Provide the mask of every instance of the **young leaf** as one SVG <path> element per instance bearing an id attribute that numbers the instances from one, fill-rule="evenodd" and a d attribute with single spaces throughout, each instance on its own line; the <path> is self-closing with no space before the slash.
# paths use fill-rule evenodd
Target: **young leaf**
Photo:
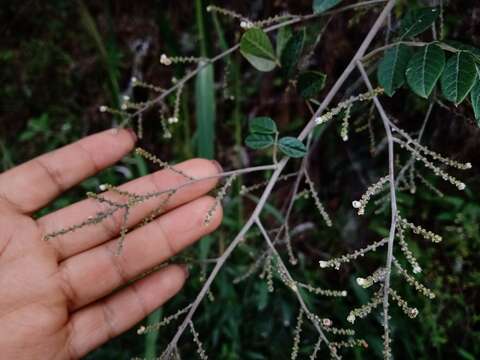
<path id="1" fill-rule="evenodd" d="M 303 49 L 305 38 L 305 28 L 297 32 L 292 36 L 288 40 L 282 52 L 281 56 L 281 60 L 282 70 L 286 77 L 290 77 L 293 73 L 301 55 Z"/>
<path id="2" fill-rule="evenodd" d="M 240 52 L 250 63 L 253 66 L 260 71 L 267 72 L 273 70 L 278 62 L 275 56 L 274 50 L 269 38 L 265 32 L 258 28 L 251 28 L 244 33 L 240 42 Z"/>
<path id="3" fill-rule="evenodd" d="M 298 78 L 298 82 L 297 86 L 300 95 L 305 98 L 310 98 L 314 96 L 320 92 L 323 88 L 325 84 L 326 76 L 325 74 L 317 71 L 307 71 L 300 74 Z"/>
<path id="4" fill-rule="evenodd" d="M 471 92 L 471 98 L 472 106 L 474 111 L 475 117 L 478 122 L 478 123 L 480 127 L 480 81 L 477 77 L 477 79 Z"/>
<path id="5" fill-rule="evenodd" d="M 405 72 L 411 55 L 411 51 L 407 46 L 400 44 L 386 51 L 386 52 L 383 58 L 380 62 L 377 71 L 377 78 L 379 83 L 384 89 L 386 94 L 391 97 L 395 92 L 399 88 L 405 83 Z"/>
<path id="6" fill-rule="evenodd" d="M 475 82 L 477 76 L 475 63 L 472 55 L 464 51 L 460 51 L 452 56 L 447 62 L 441 79 L 442 91 L 445 97 L 456 105 L 460 104 L 465 98 L 471 90 Z"/>
<path id="7" fill-rule="evenodd" d="M 325 11 L 335 6 L 341 2 L 343 0 L 314 0 L 313 5 L 313 9 L 314 13 L 320 13 Z"/>
<path id="8" fill-rule="evenodd" d="M 267 117 L 257 117 L 250 120 L 249 125 L 249 129 L 251 133 L 268 135 L 275 134 L 277 131 L 277 127 L 275 123 L 271 118 Z"/>
<path id="9" fill-rule="evenodd" d="M 439 11 L 438 8 L 423 8 L 412 10 L 406 15 L 402 21 L 401 26 L 401 38 L 409 37 L 413 37 L 424 32 L 426 30 L 433 24 L 439 15 Z"/>
<path id="10" fill-rule="evenodd" d="M 271 135 L 257 134 L 251 134 L 246 137 L 245 142 L 245 143 L 249 148 L 257 150 L 260 149 L 264 149 L 269 147 L 274 144 L 274 139 Z"/>
<path id="11" fill-rule="evenodd" d="M 278 146 L 281 152 L 290 157 L 296 158 L 300 158 L 304 156 L 307 152 L 305 145 L 301 141 L 294 137 L 283 137 L 278 141 Z"/>
<path id="12" fill-rule="evenodd" d="M 411 89 L 418 95 L 424 98 L 428 98 L 441 75 L 445 66 L 445 53 L 440 47 L 434 44 L 430 44 L 423 47 L 413 55 L 408 64 L 406 75 L 407 82 Z"/>
<path id="13" fill-rule="evenodd" d="M 280 28 L 277 33 L 276 44 L 276 54 L 277 58 L 280 58 L 286 44 L 293 34 L 292 32 L 292 28 L 288 26 L 286 26 Z"/>

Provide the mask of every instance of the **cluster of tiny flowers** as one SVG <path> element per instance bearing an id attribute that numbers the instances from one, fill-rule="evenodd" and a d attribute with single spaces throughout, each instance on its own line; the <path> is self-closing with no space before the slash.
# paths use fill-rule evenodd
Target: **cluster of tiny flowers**
<path id="1" fill-rule="evenodd" d="M 406 138 L 407 138 L 406 146 L 413 144 L 419 152 L 421 152 L 426 155 L 430 156 L 434 159 L 448 166 L 462 170 L 467 170 L 472 168 L 472 164 L 470 162 L 464 163 L 459 162 L 449 158 L 447 158 L 431 150 L 412 139 L 405 131 L 397 128 L 396 131 Z"/>
<path id="2" fill-rule="evenodd" d="M 464 190 L 467 186 L 465 184 L 454 177 L 450 175 L 438 167 L 419 152 L 417 149 L 413 148 L 406 143 L 400 140 L 398 140 L 401 146 L 401 147 L 405 147 L 412 153 L 414 157 L 417 161 L 421 161 L 426 167 L 433 171 L 434 175 L 441 177 L 443 180 L 448 182 L 455 186 L 460 190 Z"/>
<path id="3" fill-rule="evenodd" d="M 188 63 L 192 63 L 197 64 L 205 62 L 209 60 L 207 58 L 197 57 L 170 57 L 165 54 L 162 54 L 160 58 L 160 62 L 162 65 L 169 66 L 175 63 L 176 64 L 181 63 L 185 64 Z"/>
<path id="4" fill-rule="evenodd" d="M 341 137 L 344 142 L 348 141 L 349 137 L 348 136 L 349 124 L 349 120 L 351 116 L 351 111 L 352 105 L 351 105 L 346 108 L 343 116 L 341 129 L 340 134 Z"/>
<path id="5" fill-rule="evenodd" d="M 398 305 L 406 315 L 413 319 L 414 318 L 419 314 L 418 309 L 410 307 L 406 301 L 402 298 L 400 296 L 396 291 L 390 288 L 389 293 L 392 297 L 397 303 Z"/>
<path id="6" fill-rule="evenodd" d="M 318 352 L 320 351 L 320 347 L 322 340 L 323 339 L 319 338 L 315 345 L 314 349 L 309 358 L 309 360 L 315 360 L 317 357 Z"/>
<path id="7" fill-rule="evenodd" d="M 294 292 L 298 292 L 298 288 L 297 284 L 289 275 L 286 269 L 280 264 L 280 266 L 276 266 L 276 269 L 280 279 L 284 284 L 286 286 L 292 290 Z"/>
<path id="8" fill-rule="evenodd" d="M 432 291 L 419 282 L 413 277 L 402 267 L 398 261 L 398 260 L 394 259 L 393 261 L 395 266 L 400 274 L 405 278 L 406 282 L 421 294 L 430 299 L 434 299 L 436 296 Z"/>
<path id="9" fill-rule="evenodd" d="M 333 290 L 320 288 L 312 286 L 313 285 L 297 282 L 297 286 L 301 288 L 303 288 L 308 291 L 315 294 L 330 297 L 346 297 L 347 295 L 347 291 L 343 290 L 344 291 Z"/>
<path id="10" fill-rule="evenodd" d="M 170 324 L 171 322 L 176 320 L 181 316 L 189 311 L 192 305 L 191 304 L 186 307 L 176 312 L 176 313 L 165 318 L 160 322 L 146 326 L 142 326 L 138 328 L 137 333 L 139 335 L 145 334 L 154 331 L 156 331 L 165 326 Z"/>
<path id="11" fill-rule="evenodd" d="M 314 200 L 316 208 L 317 208 L 323 219 L 328 227 L 332 227 L 332 222 L 329 216 L 320 200 L 314 184 L 309 175 L 307 171 L 305 171 L 305 178 L 307 183 L 309 187 L 310 192 Z"/>
<path id="12" fill-rule="evenodd" d="M 206 9 L 208 13 L 209 12 L 214 12 L 235 19 L 241 20 L 245 20 L 250 21 L 247 19 L 243 16 L 242 15 L 230 10 L 220 7 L 213 5 L 208 5 Z"/>
<path id="13" fill-rule="evenodd" d="M 192 334 L 195 345 L 196 343 L 197 349 L 197 353 L 201 360 L 208 360 L 208 356 L 206 354 L 205 350 L 204 350 L 202 342 L 200 341 L 198 332 L 196 331 L 192 322 L 193 321 L 189 321 L 189 324 L 190 330 Z"/>
<path id="14" fill-rule="evenodd" d="M 375 251 L 379 247 L 384 246 L 388 241 L 388 237 L 383 239 L 355 252 L 327 261 L 320 261 L 319 264 L 321 268 L 325 268 L 334 267 L 337 271 L 343 263 L 347 263 L 360 257 L 371 251 Z"/>
<path id="15" fill-rule="evenodd" d="M 401 224 L 402 226 L 410 228 L 413 232 L 414 234 L 418 234 L 425 238 L 425 239 L 435 243 L 438 243 L 442 241 L 442 237 L 441 236 L 423 228 L 422 227 L 409 222 L 405 219 L 399 216 L 398 215 L 398 220 Z"/>
<path id="16" fill-rule="evenodd" d="M 386 269 L 382 267 L 378 269 L 372 274 L 366 278 L 362 278 L 360 277 L 356 279 L 357 284 L 363 288 L 367 288 L 373 285 L 374 284 L 384 280 L 385 278 L 386 273 Z"/>
<path id="17" fill-rule="evenodd" d="M 163 134 L 163 138 L 166 139 L 170 139 L 172 138 L 172 134 L 169 129 L 167 125 L 168 121 L 164 116 L 163 114 L 160 114 L 160 120 L 162 128 Z"/>
<path id="18" fill-rule="evenodd" d="M 195 178 L 189 175 L 182 171 L 177 169 L 173 166 L 172 166 L 167 162 L 164 161 L 160 159 L 156 156 L 142 148 L 136 148 L 135 151 L 136 154 L 157 165 L 161 168 L 163 169 L 164 168 L 174 172 L 184 177 L 189 180 L 195 180 Z"/>
<path id="19" fill-rule="evenodd" d="M 292 349 L 291 356 L 291 360 L 295 360 L 298 356 L 299 346 L 301 338 L 302 326 L 303 325 L 304 311 L 301 307 L 298 315 L 297 318 L 297 323 L 294 332 L 294 336 Z"/>
<path id="20" fill-rule="evenodd" d="M 415 257 L 411 251 L 410 250 L 406 241 L 405 242 L 404 230 L 403 225 L 397 221 L 397 231 L 399 242 L 399 243 L 401 250 L 405 257 L 412 267 L 413 274 L 414 273 L 420 273 L 422 270 Z"/>
<path id="21" fill-rule="evenodd" d="M 273 280 L 272 262 L 274 261 L 271 254 L 266 257 L 262 273 L 260 274 L 260 278 L 263 279 L 266 277 L 267 284 L 267 288 L 270 293 L 273 293 L 274 289 Z"/>
<path id="22" fill-rule="evenodd" d="M 381 178 L 380 177 L 379 181 L 369 187 L 366 192 L 362 195 L 361 199 L 357 201 L 357 200 L 352 202 L 352 206 L 356 209 L 358 209 L 358 215 L 364 215 L 365 213 L 365 209 L 367 205 L 371 198 L 379 193 L 384 189 L 385 185 L 385 184 L 389 182 L 389 176 L 385 176 Z"/>
<path id="23" fill-rule="evenodd" d="M 253 191 L 260 189 L 264 187 L 268 184 L 269 181 L 264 181 L 248 186 L 242 185 L 239 193 L 243 196 Z M 293 173 L 285 174 L 279 177 L 277 182 L 280 181 L 284 181 L 289 179 L 298 175 L 298 174 L 299 173 L 295 172 Z"/>
<path id="24" fill-rule="evenodd" d="M 288 224 L 285 224 L 285 235 L 284 239 L 286 244 L 289 261 L 291 265 L 295 265 L 299 262 L 298 261 L 294 253 L 291 241 L 290 232 L 290 230 Z"/>
<path id="25" fill-rule="evenodd" d="M 127 112 L 123 111 L 125 109 L 119 110 L 115 109 L 107 106 L 105 105 L 103 105 L 99 107 L 99 111 L 103 113 L 108 113 L 110 114 L 119 116 L 123 118 L 128 117 L 129 117 L 129 114 Z"/>
<path id="26" fill-rule="evenodd" d="M 347 318 L 347 321 L 353 324 L 357 318 L 363 318 L 370 314 L 372 310 L 382 303 L 383 298 L 382 296 L 383 290 L 383 286 L 382 286 L 379 291 L 376 292 L 374 296 L 369 303 L 366 304 L 362 306 L 351 311 L 350 312 Z"/>
<path id="27" fill-rule="evenodd" d="M 362 102 L 365 101 L 369 101 L 375 97 L 383 92 L 383 88 L 375 88 L 372 92 L 368 92 L 360 94 L 356 96 L 352 96 L 346 100 L 339 103 L 335 108 L 328 112 L 320 116 L 315 119 L 315 123 L 318 125 L 325 123 L 332 119 L 337 115 L 343 110 L 349 107 L 354 103 L 358 101 Z"/>
<path id="28" fill-rule="evenodd" d="M 152 90 L 156 92 L 163 92 L 166 90 L 162 88 L 154 85 L 152 84 L 147 83 L 140 80 L 136 77 L 132 77 L 130 81 L 131 81 L 132 88 L 133 87 L 137 87 L 144 88 Z"/>
<path id="29" fill-rule="evenodd" d="M 338 354 L 337 353 L 338 349 L 343 348 L 348 348 L 359 347 L 368 348 L 368 345 L 366 341 L 362 339 L 347 339 L 349 340 L 345 340 L 337 342 L 330 342 L 329 344 L 329 348 L 331 352 L 331 358 L 334 359 L 338 358 Z"/>
<path id="30" fill-rule="evenodd" d="M 234 174 L 230 176 L 229 176 L 226 181 L 225 183 L 218 192 L 216 196 L 215 201 L 213 205 L 208 211 L 206 215 L 204 220 L 204 224 L 207 225 L 210 223 L 213 218 L 213 216 L 219 205 L 225 197 L 228 189 L 230 188 L 233 182 L 236 178 L 238 174 Z"/>

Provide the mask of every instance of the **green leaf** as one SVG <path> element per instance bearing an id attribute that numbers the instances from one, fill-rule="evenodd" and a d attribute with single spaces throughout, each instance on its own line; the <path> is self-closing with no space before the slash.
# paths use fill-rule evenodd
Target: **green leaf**
<path id="1" fill-rule="evenodd" d="M 286 44 L 293 34 L 292 32 L 292 28 L 288 26 L 286 26 L 280 28 L 277 33 L 276 44 L 276 54 L 277 58 L 280 58 Z"/>
<path id="2" fill-rule="evenodd" d="M 453 55 L 447 62 L 441 79 L 442 91 L 445 97 L 456 105 L 461 103 L 472 89 L 477 75 L 474 59 L 471 54 L 462 51 Z"/>
<path id="3" fill-rule="evenodd" d="M 343 0 L 314 0 L 313 5 L 313 9 L 314 13 L 321 13 L 335 6 L 341 2 Z"/>
<path id="4" fill-rule="evenodd" d="M 271 135 L 257 134 L 251 134 L 247 136 L 245 140 L 245 144 L 250 148 L 258 150 L 259 149 L 264 149 L 269 147 L 274 144 L 274 139 Z"/>
<path id="5" fill-rule="evenodd" d="M 278 62 L 276 58 L 272 44 L 266 33 L 258 28 L 251 28 L 244 33 L 240 42 L 240 52 L 250 63 L 253 66 L 260 71 L 267 72 L 273 70 Z"/>
<path id="6" fill-rule="evenodd" d="M 384 56 L 380 62 L 377 71 L 377 78 L 379 83 L 384 89 L 386 94 L 391 97 L 395 92 L 399 88 L 405 83 L 405 72 L 411 55 L 411 51 L 407 46 L 400 44 L 386 51 Z"/>
<path id="7" fill-rule="evenodd" d="M 305 28 L 297 32 L 292 36 L 288 40 L 282 52 L 281 56 L 281 60 L 282 70 L 286 77 L 291 77 L 299 60 L 303 49 L 305 38 Z"/>
<path id="8" fill-rule="evenodd" d="M 297 84 L 300 95 L 305 98 L 310 98 L 316 95 L 324 88 L 325 84 L 326 76 L 324 73 L 316 71 L 307 71 L 300 74 L 298 78 L 298 84 Z"/>
<path id="9" fill-rule="evenodd" d="M 445 66 L 445 53 L 440 47 L 434 44 L 430 44 L 423 47 L 413 55 L 408 64 L 406 75 L 407 82 L 411 89 L 418 95 L 424 98 L 428 98 L 441 75 Z"/>
<path id="10" fill-rule="evenodd" d="M 433 24 L 439 15 L 439 9 L 437 8 L 427 7 L 429 8 L 423 8 L 412 10 L 404 17 L 401 23 L 401 38 L 409 37 L 413 37 L 424 32 L 426 30 Z"/>
<path id="11" fill-rule="evenodd" d="M 249 125 L 249 129 L 251 133 L 260 134 L 264 134 L 269 135 L 274 134 L 278 131 L 275 122 L 269 117 L 257 117 L 250 120 Z"/>
<path id="12" fill-rule="evenodd" d="M 283 137 L 278 141 L 278 146 L 281 152 L 290 157 L 295 158 L 300 158 L 304 156 L 307 152 L 305 145 L 301 141 L 294 137 Z"/>
<path id="13" fill-rule="evenodd" d="M 471 101 L 475 116 L 475 117 L 478 122 L 479 127 L 480 125 L 480 81 L 478 77 L 477 76 L 477 80 L 476 80 L 471 92 Z"/>

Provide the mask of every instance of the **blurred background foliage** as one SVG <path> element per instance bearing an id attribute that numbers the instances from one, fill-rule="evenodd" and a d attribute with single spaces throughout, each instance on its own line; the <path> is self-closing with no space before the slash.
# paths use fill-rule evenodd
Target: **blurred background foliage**
<path id="1" fill-rule="evenodd" d="M 187 69 L 182 65 L 167 69 L 158 64 L 160 54 L 213 56 L 239 40 L 240 30 L 228 20 L 214 19 L 205 13 L 206 1 L 74 1 L 60 0 L 38 1 L 3 1 L 0 10 L 0 166 L 2 171 L 44 152 L 52 150 L 88 134 L 116 125 L 116 120 L 97 111 L 99 105 L 116 106 L 132 75 L 139 74 L 149 82 L 168 88 L 173 76 L 180 77 Z M 426 142 L 435 150 L 474 165 L 474 170 L 459 176 L 467 182 L 468 190 L 461 193 L 429 176 L 447 196 L 440 198 L 421 186 L 415 195 L 405 194 L 400 197 L 402 212 L 413 221 L 444 236 L 444 242 L 433 245 L 410 239 L 410 244 L 424 269 L 423 279 L 439 296 L 433 301 L 423 299 L 401 282 L 393 284 L 407 300 L 419 308 L 421 316 L 411 321 L 394 307 L 393 317 L 394 351 L 398 359 L 478 359 L 480 355 L 480 240 L 479 131 L 469 107 L 443 108 L 436 106 L 427 128 Z M 354 284 L 354 279 L 376 269 L 383 261 L 383 254 L 371 255 L 337 271 L 320 271 L 318 261 L 361 247 L 386 233 L 387 214 L 357 217 L 351 207 L 351 200 L 359 197 L 370 183 L 385 172 L 384 156 L 371 157 L 366 132 L 351 136 L 351 141 L 342 143 L 335 128 L 322 133 L 310 168 L 320 195 L 336 225 L 331 229 L 326 229 L 309 199 L 298 200 L 291 226 L 303 229 L 292 238 L 301 260 L 293 272 L 298 279 L 321 287 L 350 290 L 346 300 L 308 295 L 308 301 L 319 316 L 332 318 L 335 324 L 347 326 L 345 319 L 350 309 L 367 301 L 369 294 Z M 248 117 L 266 114 L 276 119 L 283 132 L 296 134 L 309 114 L 307 108 L 278 72 L 259 74 L 235 54 L 228 61 L 228 88 L 222 88 L 225 65 L 208 69 L 186 86 L 182 102 L 180 122 L 173 128 L 173 141 L 162 138 L 162 128 L 155 112 L 147 114 L 142 145 L 166 160 L 178 162 L 196 155 L 216 158 L 228 169 L 269 162 L 268 157 L 244 149 L 243 139 Z M 298 309 L 291 293 L 276 280 L 274 294 L 268 293 L 266 284 L 256 276 L 235 285 L 232 279 L 244 273 L 262 250 L 262 239 L 253 234 L 238 250 L 214 283 L 211 300 L 206 300 L 195 318 L 196 327 L 211 359 L 288 359 L 293 338 L 292 334 Z M 255 205 L 256 196 L 232 197 L 225 202 L 225 220 L 221 229 L 188 252 L 193 274 L 187 286 L 177 297 L 150 318 L 155 320 L 188 304 L 202 285 L 201 277 L 209 268 L 201 260 L 218 257 Z M 348 61 L 372 22 L 376 11 L 346 12 L 332 18 L 313 58 L 313 67 L 328 74 L 327 89 Z M 176 328 L 174 324 L 144 339 L 132 330 L 89 355 L 87 359 L 129 359 L 135 356 L 154 358 L 169 341 Z M 445 26 L 449 38 L 480 46 L 480 3 L 473 1 L 445 1 Z M 96 190 L 101 183 L 119 184 L 148 172 L 147 164 L 130 155 L 114 167 L 85 182 L 58 200 L 43 213 L 81 199 L 86 191 Z M 311 0 L 229 1 L 210 2 L 259 19 L 287 10 L 292 13 L 311 13 Z M 400 119 L 402 127 L 414 131 L 420 126 L 428 103 L 407 92 L 400 91 L 394 98 L 385 100 L 390 112 Z M 378 358 L 382 352 L 378 313 L 353 326 L 371 345 L 367 350 L 345 352 L 345 358 L 363 359 Z M 265 213 L 264 220 L 272 229 L 282 222 L 282 208 L 291 188 L 291 182 L 280 183 Z M 300 358 L 307 358 L 316 341 L 315 332 L 306 324 L 301 344 Z M 190 335 L 186 333 L 180 342 L 183 359 L 194 359 L 196 350 Z M 432 3 L 402 0 L 397 7 L 397 14 L 402 14 L 407 6 Z M 326 23 L 321 20 L 307 24 L 307 31 L 316 34 Z M 261 174 L 245 179 L 246 185 L 263 180 Z M 367 109 L 361 109 L 354 116 L 361 118 Z M 381 127 L 377 125 L 377 137 L 382 138 Z M 352 78 L 349 90 L 354 91 L 355 82 Z"/>

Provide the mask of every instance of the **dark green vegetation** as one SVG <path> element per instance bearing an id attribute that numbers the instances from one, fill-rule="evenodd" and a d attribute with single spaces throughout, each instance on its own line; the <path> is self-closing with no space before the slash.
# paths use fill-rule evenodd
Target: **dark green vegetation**
<path id="1" fill-rule="evenodd" d="M 172 55 L 213 56 L 239 41 L 242 33 L 236 23 L 206 13 L 203 1 L 119 1 L 111 2 L 54 0 L 46 2 L 14 1 L 3 3 L 0 9 L 0 158 L 2 170 L 90 133 L 116 125 L 119 121 L 97 111 L 100 105 L 118 106 L 119 96 L 137 70 L 150 83 L 169 88 L 173 74 L 179 79 L 191 65 L 160 66 L 158 60 L 163 52 Z M 445 237 L 442 243 L 432 245 L 417 239 L 407 239 L 423 268 L 423 280 L 438 296 L 433 300 L 425 300 L 401 282 L 394 286 L 421 314 L 411 321 L 392 305 L 393 351 L 404 359 L 477 359 L 480 355 L 480 235 L 479 132 L 471 105 L 467 100 L 455 108 L 462 91 L 452 94 L 434 107 L 424 140 L 432 149 L 455 159 L 473 163 L 473 171 L 457 174 L 467 185 L 467 191 L 461 193 L 425 171 L 427 178 L 446 194 L 442 199 L 420 184 L 415 195 L 404 194 L 398 199 L 404 216 Z M 258 73 L 237 51 L 226 62 L 207 68 L 184 89 L 179 122 L 172 127 L 173 140 L 165 139 L 157 112 L 146 113 L 143 145 L 165 160 L 178 162 L 198 154 L 217 158 L 226 169 L 270 163 L 270 150 L 252 151 L 244 148 L 244 139 L 249 133 L 249 119 L 256 115 L 273 117 L 282 136 L 296 136 L 311 113 L 288 79 L 295 70 L 289 66 L 266 74 Z M 333 220 L 333 228 L 325 227 L 310 198 L 297 201 L 290 228 L 305 229 L 291 239 L 301 261 L 291 271 L 299 280 L 319 287 L 350 291 L 346 300 L 305 294 L 316 313 L 346 327 L 348 310 L 368 301 L 368 293 L 353 283 L 358 274 L 371 273 L 385 257 L 381 254 L 361 259 L 336 271 L 319 269 L 318 261 L 362 247 L 388 232 L 385 214 L 356 217 L 350 203 L 361 195 L 366 187 L 385 173 L 385 156 L 371 156 L 367 131 L 355 134 L 352 126 L 349 142 L 343 143 L 333 127 L 315 135 L 322 140 L 316 146 L 310 169 L 321 198 Z M 232 280 L 244 273 L 262 250 L 262 238 L 253 232 L 246 243 L 239 248 L 212 288 L 213 301 L 205 300 L 194 322 L 211 359 L 289 359 L 298 308 L 289 290 L 276 280 L 274 294 L 268 293 L 266 283 L 254 276 L 236 285 Z M 347 63 L 375 17 L 375 10 L 344 13 L 333 18 L 314 52 L 309 69 L 328 74 L 324 89 L 328 89 Z M 170 314 L 189 303 L 201 286 L 201 275 L 210 269 L 200 261 L 219 256 L 243 223 L 257 200 L 257 192 L 244 197 L 229 197 L 225 203 L 225 221 L 220 231 L 204 240 L 185 256 L 192 265 L 189 286 L 155 316 Z M 418 131 L 429 103 L 422 98 L 431 94 L 431 82 L 441 83 L 440 70 L 433 68 L 431 77 L 420 84 L 418 78 L 408 76 L 408 67 L 418 67 L 417 55 L 405 59 L 406 85 L 385 101 L 390 113 L 402 119 L 401 126 L 412 132 Z M 174 322 L 156 336 L 141 337 L 132 331 L 88 356 L 92 359 L 129 359 L 134 356 L 155 356 L 155 343 L 160 353 L 176 329 Z M 445 37 L 480 47 L 478 19 L 473 16 L 480 8 L 474 1 L 445 1 Z M 46 211 L 74 202 L 103 183 L 119 184 L 147 172 L 145 162 L 133 156 L 68 193 Z M 223 1 L 216 4 L 259 20 L 287 10 L 292 13 L 311 13 L 311 1 Z M 379 312 L 352 327 L 371 345 L 367 350 L 345 352 L 345 358 L 369 359 L 381 356 Z M 326 24 L 326 19 L 308 22 L 305 33 L 284 34 L 283 47 L 310 49 Z M 278 184 L 264 220 L 272 229 L 283 221 L 281 211 L 293 185 L 288 181 Z M 303 87 L 305 98 L 321 90 L 325 80 L 321 74 L 305 72 L 303 77 L 314 90 Z M 317 339 L 307 325 L 302 335 L 300 358 L 308 358 Z M 197 358 L 190 334 L 186 333 L 181 342 L 184 359 Z M 272 48 L 260 54 L 274 66 L 282 50 Z M 420 1 L 400 1 L 395 13 L 400 17 L 406 13 L 406 5 L 430 5 Z M 370 108 L 353 109 L 352 122 L 362 123 Z M 403 24 L 398 31 L 405 36 L 415 36 L 419 29 Z M 381 123 L 375 120 L 374 131 L 378 142 L 383 136 Z M 469 62 L 469 58 L 454 59 L 450 57 L 441 67 L 454 68 L 453 60 Z M 265 180 L 258 175 L 244 179 L 247 185 Z M 413 49 L 434 57 L 436 48 Z M 353 77 L 346 92 L 358 93 Z M 140 46 L 148 41 L 149 47 L 145 57 L 141 56 Z M 392 92 L 400 87 L 398 78 L 392 78 Z M 471 101 L 478 102 L 480 90 L 475 89 Z M 322 1 L 331 7 L 339 1 Z"/>

